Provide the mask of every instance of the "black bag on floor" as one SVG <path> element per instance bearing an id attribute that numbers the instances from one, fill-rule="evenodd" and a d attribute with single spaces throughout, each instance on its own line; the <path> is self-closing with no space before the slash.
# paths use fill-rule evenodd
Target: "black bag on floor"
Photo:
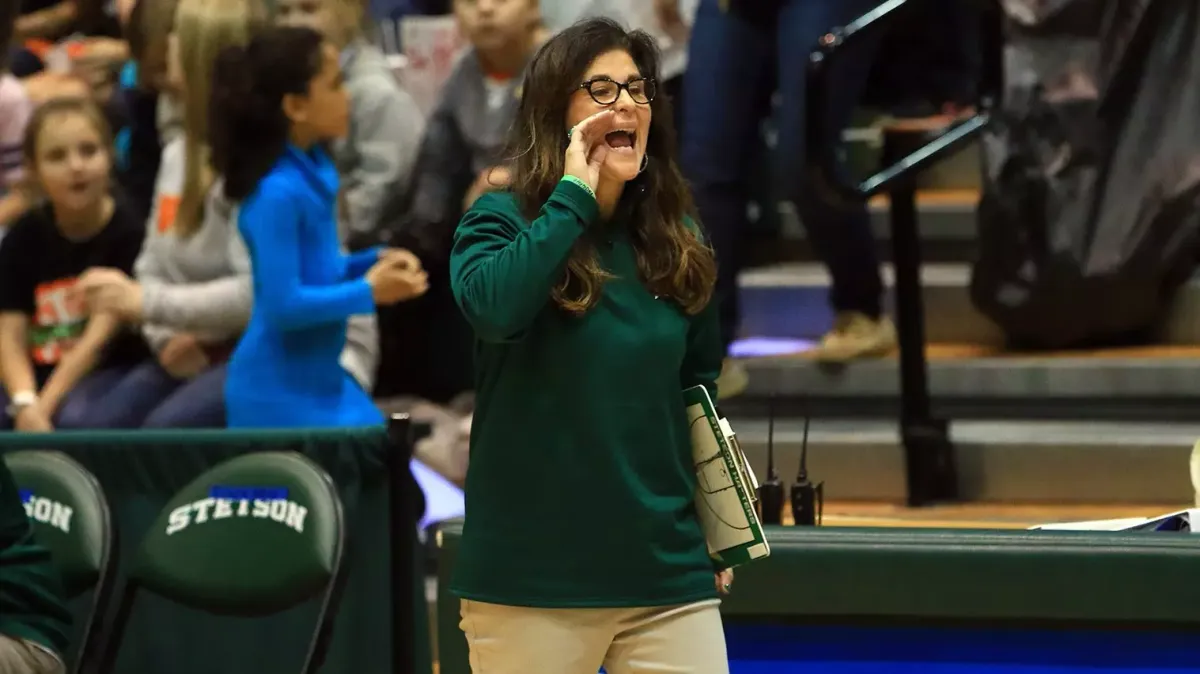
<path id="1" fill-rule="evenodd" d="M 1193 271 L 1200 228 L 1200 3 L 1191 0 L 1005 0 L 1010 27 L 1006 51 L 1004 99 L 983 139 L 984 187 L 979 209 L 979 253 L 970 287 L 974 304 L 1005 331 L 1014 347 L 1059 348 L 1124 344 L 1151 339 L 1177 289 Z"/>

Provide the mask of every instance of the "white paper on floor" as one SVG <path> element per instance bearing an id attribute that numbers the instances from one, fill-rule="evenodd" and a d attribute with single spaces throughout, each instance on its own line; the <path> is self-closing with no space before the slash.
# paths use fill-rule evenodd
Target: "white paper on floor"
<path id="1" fill-rule="evenodd" d="M 1088 531 L 1170 531 L 1186 533 L 1194 532 L 1193 523 L 1200 529 L 1200 509 L 1188 509 L 1153 517 L 1141 517 L 1061 523 L 1052 523 L 1032 526 L 1030 530 L 1065 530 Z"/>

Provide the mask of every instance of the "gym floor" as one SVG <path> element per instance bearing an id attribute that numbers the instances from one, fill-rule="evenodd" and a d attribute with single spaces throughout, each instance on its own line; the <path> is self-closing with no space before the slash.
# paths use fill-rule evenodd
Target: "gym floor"
<path id="1" fill-rule="evenodd" d="M 1004 529 L 1023 529 L 1045 523 L 1112 519 L 1160 515 L 1190 507 L 1190 504 L 1134 505 L 1047 505 L 976 503 L 946 505 L 921 508 L 908 508 L 901 505 L 884 503 L 847 503 L 826 503 L 823 522 L 827 526 L 965 528 Z M 791 515 L 785 507 L 784 524 L 793 524 Z"/>

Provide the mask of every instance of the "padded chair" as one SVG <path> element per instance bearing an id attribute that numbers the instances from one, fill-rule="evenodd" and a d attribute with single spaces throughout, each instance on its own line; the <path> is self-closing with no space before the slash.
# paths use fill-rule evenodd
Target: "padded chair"
<path id="1" fill-rule="evenodd" d="M 75 460 L 58 451 L 26 450 L 5 454 L 4 459 L 21 493 L 38 541 L 47 548 L 60 572 L 67 597 L 73 599 L 90 590 L 95 590 L 90 614 L 84 622 L 82 638 L 72 671 L 80 672 L 94 656 L 99 642 L 100 628 L 110 602 L 117 564 L 116 532 L 107 500 L 95 476 Z"/>
<path id="2" fill-rule="evenodd" d="M 331 478 L 323 469 L 301 454 L 289 452 L 260 452 L 234 458 L 209 470 L 177 493 L 155 521 L 136 552 L 114 619 L 105 637 L 98 674 L 113 673 L 122 639 L 139 591 L 147 591 L 197 611 L 224 616 L 256 617 L 277 614 L 323 593 L 318 622 L 301 672 L 315 674 L 325 657 L 344 583 L 345 524 L 342 504 Z"/>

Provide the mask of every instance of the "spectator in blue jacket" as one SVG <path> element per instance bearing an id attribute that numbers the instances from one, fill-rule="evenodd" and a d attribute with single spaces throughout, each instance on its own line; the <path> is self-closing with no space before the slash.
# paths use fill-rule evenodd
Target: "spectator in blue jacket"
<path id="1" fill-rule="evenodd" d="M 425 293 L 427 280 L 416 257 L 406 251 L 372 248 L 350 255 L 342 254 L 334 217 L 338 183 L 336 167 L 320 145 L 345 136 L 349 125 L 349 101 L 342 77 L 339 50 L 310 28 L 276 27 L 257 35 L 248 45 L 228 47 L 217 61 L 210 103 L 210 135 L 213 168 L 225 178 L 225 197 L 240 204 L 238 227 L 250 254 L 253 284 L 253 304 L 249 323 L 228 364 L 225 393 L 229 427 L 332 427 L 382 424 L 383 418 L 369 395 L 338 362 L 345 345 L 348 318 Z"/>

